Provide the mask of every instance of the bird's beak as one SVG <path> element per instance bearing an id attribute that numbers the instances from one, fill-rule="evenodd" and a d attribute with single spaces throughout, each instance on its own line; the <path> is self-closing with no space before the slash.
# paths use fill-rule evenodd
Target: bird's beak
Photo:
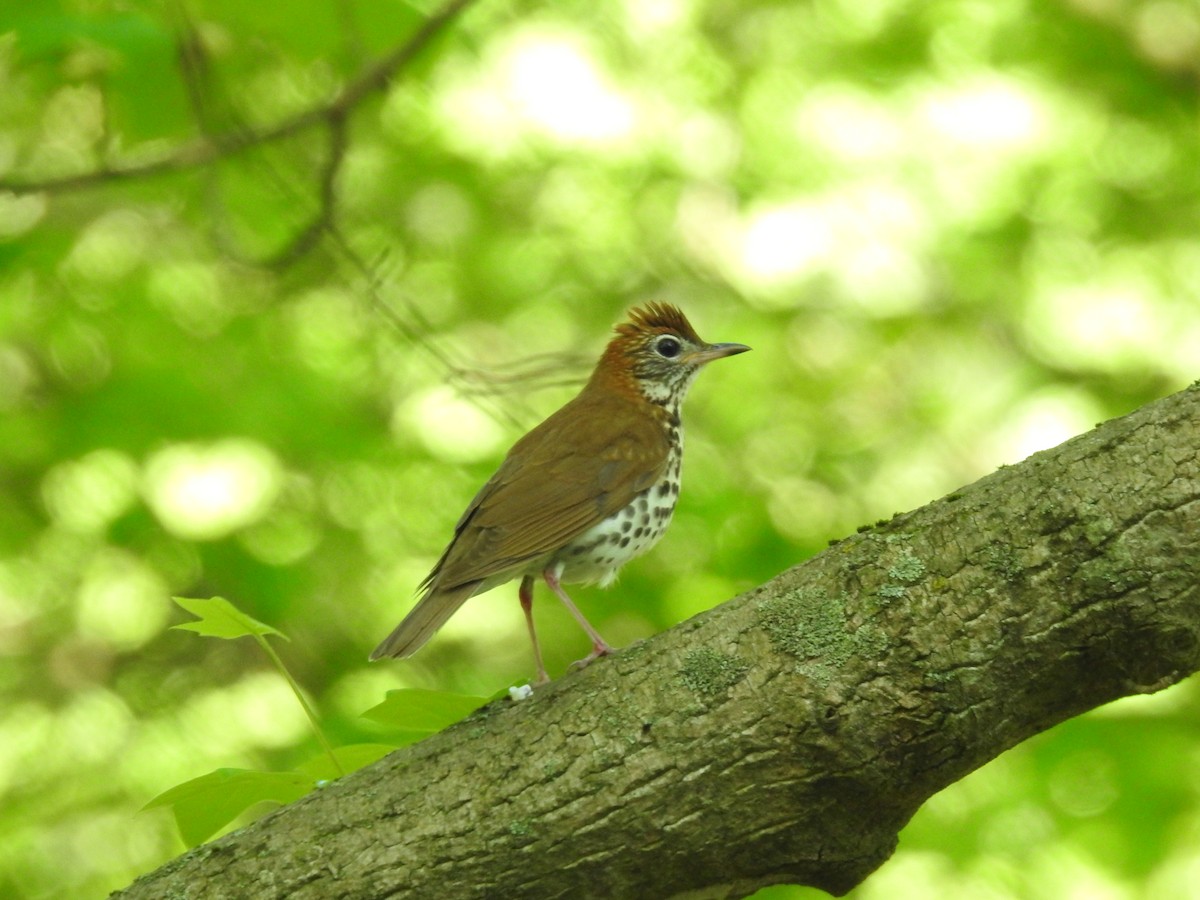
<path id="1" fill-rule="evenodd" d="M 751 347 L 738 343 L 719 343 L 715 344 L 709 344 L 689 354 L 686 360 L 689 364 L 704 364 L 722 358 L 749 351 Z"/>

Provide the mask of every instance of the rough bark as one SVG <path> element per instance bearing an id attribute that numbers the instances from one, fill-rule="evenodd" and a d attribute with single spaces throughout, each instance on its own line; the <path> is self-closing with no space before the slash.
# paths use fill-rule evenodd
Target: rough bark
<path id="1" fill-rule="evenodd" d="M 761 587 L 540 690 L 526 703 L 495 702 L 452 728 L 140 878 L 121 897 L 438 898 L 735 897 L 776 882 L 804 883 L 839 895 L 860 882 L 892 854 L 899 830 L 928 797 L 1029 736 L 1116 697 L 1164 688 L 1200 668 L 1200 387 L 1195 386 L 841 542 Z"/>

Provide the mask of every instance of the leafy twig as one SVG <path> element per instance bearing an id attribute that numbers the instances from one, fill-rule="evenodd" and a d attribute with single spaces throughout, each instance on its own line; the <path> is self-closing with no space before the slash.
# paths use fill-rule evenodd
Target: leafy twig
<path id="1" fill-rule="evenodd" d="M 290 639 L 276 629 L 249 616 L 221 597 L 206 599 L 175 597 L 175 602 L 189 612 L 198 617 L 198 621 L 183 623 L 173 627 L 180 630 L 188 630 L 204 636 L 232 639 L 248 636 L 253 638 L 269 657 L 277 670 L 285 679 L 301 706 L 319 743 L 330 759 L 334 771 L 343 776 L 345 772 L 319 724 L 316 716 L 293 677 L 266 639 L 267 635 L 275 635 L 286 640 Z"/>

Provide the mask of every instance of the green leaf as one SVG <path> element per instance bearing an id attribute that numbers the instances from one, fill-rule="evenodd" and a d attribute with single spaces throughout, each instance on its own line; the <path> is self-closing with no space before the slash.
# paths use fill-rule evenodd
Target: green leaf
<path id="1" fill-rule="evenodd" d="M 276 635 L 289 641 L 286 635 L 242 612 L 226 599 L 221 597 L 202 599 L 174 597 L 174 601 L 185 610 L 198 617 L 198 621 L 174 625 L 173 629 L 193 631 L 203 636 L 231 639 L 250 636 Z"/>
<path id="2" fill-rule="evenodd" d="M 385 700 L 362 714 L 364 718 L 422 736 L 437 732 L 463 718 L 487 702 L 486 698 L 452 693 L 415 689 L 399 689 L 387 692 Z"/>
<path id="3" fill-rule="evenodd" d="M 314 778 L 297 772 L 264 772 L 232 768 L 221 768 L 201 777 L 187 781 L 160 794 L 144 806 L 143 810 L 165 807 L 171 808 L 183 839 L 190 848 L 202 843 L 248 808 L 263 801 L 286 804 L 302 797 L 315 787 Z"/>
<path id="4" fill-rule="evenodd" d="M 347 745 L 336 748 L 332 751 L 346 775 L 372 763 L 398 748 L 396 744 L 364 743 Z M 316 756 L 297 767 L 296 771 L 310 777 L 314 782 L 335 780 L 342 774 L 334 769 L 328 754 L 323 753 Z"/>

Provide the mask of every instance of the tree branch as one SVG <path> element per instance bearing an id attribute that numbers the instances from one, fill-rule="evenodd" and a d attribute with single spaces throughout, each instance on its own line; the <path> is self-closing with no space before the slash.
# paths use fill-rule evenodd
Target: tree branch
<path id="1" fill-rule="evenodd" d="M 121 898 L 239 896 L 261 898 L 489 897 L 742 896 L 764 885 L 795 881 L 843 894 L 889 857 L 900 829 L 928 797 L 1029 736 L 1116 697 L 1164 688 L 1200 668 L 1200 384 L 906 514 L 841 542 L 761 587 L 540 690 L 526 703 L 493 702 L 462 723 L 138 879 Z"/>
<path id="2" fill-rule="evenodd" d="M 320 169 L 318 189 L 318 207 L 312 218 L 289 243 L 265 263 L 274 268 L 285 268 L 294 263 L 310 251 L 326 232 L 333 229 L 336 203 L 336 181 L 345 157 L 347 147 L 346 132 L 346 118 L 336 115 L 328 122 L 328 147 L 326 157 Z"/>
<path id="3" fill-rule="evenodd" d="M 317 125 L 328 124 L 332 134 L 338 134 L 343 121 L 365 97 L 381 89 L 410 63 L 440 32 L 463 12 L 475 0 L 451 0 L 430 17 L 409 39 L 355 77 L 330 101 L 260 130 L 237 129 L 217 135 L 203 136 L 148 159 L 120 162 L 85 172 L 36 180 L 0 179 L 0 190 L 20 194 L 38 192 L 62 192 L 114 181 L 145 177 L 202 166 L 257 146 L 287 138 Z"/>

